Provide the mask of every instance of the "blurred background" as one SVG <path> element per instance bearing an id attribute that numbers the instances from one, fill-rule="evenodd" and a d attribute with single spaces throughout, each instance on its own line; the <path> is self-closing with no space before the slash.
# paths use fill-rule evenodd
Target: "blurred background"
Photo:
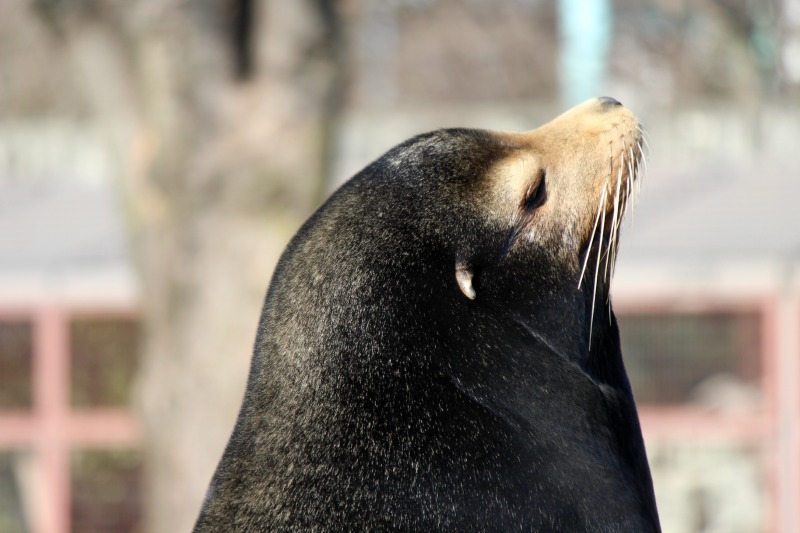
<path id="1" fill-rule="evenodd" d="M 290 236 L 333 188 L 388 148 L 415 133 L 446 126 L 525 130 L 540 125 L 571 105 L 595 95 L 613 95 L 638 114 L 649 133 L 648 171 L 633 222 L 626 225 L 613 293 L 627 364 L 640 409 L 664 532 L 800 532 L 800 186 L 800 0 L 137 0 L 3 0 L 0 4 L 0 531 L 8 533 L 133 532 L 167 533 L 190 530 L 241 403 L 260 307 L 273 267 Z"/>

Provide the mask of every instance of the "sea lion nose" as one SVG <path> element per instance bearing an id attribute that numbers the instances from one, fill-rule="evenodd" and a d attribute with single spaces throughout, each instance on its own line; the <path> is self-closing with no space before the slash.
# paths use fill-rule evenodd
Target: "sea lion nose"
<path id="1" fill-rule="evenodd" d="M 622 106 L 622 104 L 617 100 L 611 97 L 604 96 L 598 98 L 601 106 L 602 110 L 608 110 L 614 107 Z"/>

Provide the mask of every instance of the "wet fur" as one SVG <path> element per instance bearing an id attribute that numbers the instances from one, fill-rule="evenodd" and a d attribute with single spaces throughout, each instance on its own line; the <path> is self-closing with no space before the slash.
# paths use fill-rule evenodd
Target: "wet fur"
<path id="1" fill-rule="evenodd" d="M 659 530 L 652 485 L 632 395 L 622 362 L 616 321 L 604 297 L 596 300 L 588 284 L 577 287 L 585 251 L 588 277 L 597 279 L 595 291 L 607 296 L 608 277 L 593 272 L 602 247 L 589 245 L 595 212 L 589 213 L 580 255 L 565 263 L 557 252 L 521 232 L 508 242 L 517 224 L 536 224 L 512 211 L 525 203 L 502 204 L 488 176 L 498 176 L 498 163 L 519 157 L 519 144 L 502 135 L 476 130 L 445 130 L 417 137 L 388 152 L 338 190 L 299 231 L 282 256 L 269 289 L 260 322 L 246 395 L 237 424 L 209 489 L 195 531 L 276 531 L 327 530 L 643 532 Z M 454 274 L 457 262 L 468 266 L 477 296 L 474 301 L 462 294 Z"/>

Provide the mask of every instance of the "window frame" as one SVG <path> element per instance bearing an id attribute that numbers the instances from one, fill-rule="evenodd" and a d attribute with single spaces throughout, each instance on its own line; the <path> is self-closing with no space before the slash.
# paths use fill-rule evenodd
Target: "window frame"
<path id="1" fill-rule="evenodd" d="M 32 326 L 32 409 L 0 410 L 0 451 L 26 450 L 31 454 L 36 476 L 30 520 L 31 531 L 35 533 L 68 533 L 71 528 L 71 452 L 80 449 L 99 449 L 140 448 L 143 441 L 141 424 L 133 412 L 125 408 L 72 407 L 70 397 L 71 375 L 70 338 L 70 322 L 77 318 L 138 318 L 136 307 L 131 305 L 105 305 L 79 306 L 41 305 L 32 307 L 0 308 L 0 321 L 29 321 Z"/>
<path id="2" fill-rule="evenodd" d="M 639 295 L 627 292 L 612 299 L 616 315 L 655 314 L 756 313 L 761 319 L 761 369 L 760 384 L 763 394 L 762 408 L 750 413 L 725 413 L 709 412 L 701 407 L 637 404 L 641 426 L 645 440 L 710 442 L 723 440 L 739 445 L 756 445 L 763 451 L 764 465 L 765 507 L 763 531 L 794 531 L 794 525 L 800 525 L 800 362 L 800 294 L 793 292 L 770 291 L 760 294 L 741 296 L 698 291 L 690 293 Z"/>

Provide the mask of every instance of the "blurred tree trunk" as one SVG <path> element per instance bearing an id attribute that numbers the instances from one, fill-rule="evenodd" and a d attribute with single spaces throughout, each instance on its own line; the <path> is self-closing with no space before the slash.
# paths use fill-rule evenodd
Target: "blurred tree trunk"
<path id="1" fill-rule="evenodd" d="M 285 243 L 317 203 L 322 186 L 331 97 L 336 90 L 336 32 L 315 1 L 281 0 L 256 4 L 250 17 L 236 10 L 248 9 L 249 1 L 150 2 L 150 9 L 136 37 L 143 118 L 136 138 L 142 170 L 128 182 L 137 258 L 142 274 L 146 345 L 140 381 L 141 409 L 147 432 L 147 489 L 148 530 L 155 532 L 187 531 L 191 528 L 213 471 L 231 431 L 242 398 L 259 312 L 271 271 Z"/>
<path id="2" fill-rule="evenodd" d="M 338 19 L 332 3 L 321 0 L 142 0 L 134 4 L 96 1 L 68 2 L 41 0 L 34 3 L 60 40 L 90 114 L 103 122 L 117 156 L 135 263 L 141 276 L 145 344 L 138 386 L 138 407 L 145 426 L 146 485 L 144 491 L 147 530 L 157 533 L 190 531 L 212 474 L 230 434 L 242 398 L 261 305 L 273 266 L 287 241 L 322 197 L 330 136 L 342 83 Z"/>

